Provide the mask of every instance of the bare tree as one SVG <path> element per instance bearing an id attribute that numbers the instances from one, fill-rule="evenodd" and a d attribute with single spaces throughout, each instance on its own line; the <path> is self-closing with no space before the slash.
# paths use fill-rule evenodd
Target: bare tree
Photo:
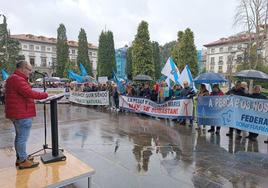
<path id="1" fill-rule="evenodd" d="M 264 45 L 264 40 L 266 39 L 267 29 L 268 29 L 266 25 L 267 24 L 268 12 L 268 0 L 238 0 L 239 2 L 238 6 L 237 7 L 235 16 L 234 21 L 234 25 L 236 26 L 240 26 L 242 25 L 246 31 L 249 37 L 249 42 L 247 50 L 248 56 L 249 56 L 253 46 L 254 45 L 256 46 L 255 51 L 256 49 L 256 54 L 259 49 L 263 49 Z M 254 65 L 249 60 L 249 67 L 252 68 L 256 69 L 258 65 L 262 59 L 258 58 L 257 54 L 257 59 Z"/>

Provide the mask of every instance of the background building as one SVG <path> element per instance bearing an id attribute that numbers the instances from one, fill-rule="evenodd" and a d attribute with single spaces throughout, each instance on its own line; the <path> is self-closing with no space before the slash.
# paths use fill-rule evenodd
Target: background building
<path id="1" fill-rule="evenodd" d="M 57 61 L 56 52 L 56 48 L 57 38 L 50 38 L 43 36 L 37 36 L 30 34 L 20 34 L 18 35 L 11 35 L 11 38 L 15 39 L 19 41 L 21 46 L 21 55 L 24 55 L 26 61 L 30 62 L 34 69 L 34 70 L 38 70 L 42 72 L 46 72 L 50 76 L 56 72 Z M 97 71 L 97 52 L 98 48 L 90 43 L 88 45 L 88 53 L 90 61 L 92 64 L 93 73 L 95 78 Z M 74 41 L 68 41 L 69 49 L 69 56 L 70 60 L 76 63 L 78 52 L 78 42 Z"/>
<path id="2" fill-rule="evenodd" d="M 227 38 L 221 38 L 221 39 L 214 42 L 209 43 L 203 46 L 207 47 L 207 62 L 206 69 L 207 71 L 220 73 L 229 74 L 235 72 L 236 70 L 237 65 L 243 60 L 244 53 L 247 48 L 250 38 L 250 34 L 241 33 Z"/>
<path id="3" fill-rule="evenodd" d="M 207 50 L 205 49 L 201 49 L 203 50 L 197 50 L 198 67 L 198 72 L 199 74 L 205 71 L 206 70 L 207 58 Z"/>
<path id="4" fill-rule="evenodd" d="M 125 79 L 127 77 L 126 74 L 126 64 L 127 50 L 127 46 L 125 46 L 125 47 L 117 49 L 115 52 L 116 62 L 116 76 L 119 78 Z"/>

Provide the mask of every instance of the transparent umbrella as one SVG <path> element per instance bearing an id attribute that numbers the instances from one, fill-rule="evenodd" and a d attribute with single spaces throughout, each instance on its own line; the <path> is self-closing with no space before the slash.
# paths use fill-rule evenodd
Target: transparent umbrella
<path id="1" fill-rule="evenodd" d="M 153 80 L 150 76 L 146 75 L 138 75 L 134 77 L 133 80 L 138 81 L 152 81 Z"/>

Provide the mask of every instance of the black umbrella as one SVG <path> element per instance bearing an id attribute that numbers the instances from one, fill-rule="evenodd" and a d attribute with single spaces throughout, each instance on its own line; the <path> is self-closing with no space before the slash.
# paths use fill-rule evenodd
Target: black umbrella
<path id="1" fill-rule="evenodd" d="M 240 78 L 253 79 L 268 80 L 268 75 L 266 73 L 259 71 L 251 69 L 249 70 L 244 70 L 237 73 L 236 74 L 235 76 Z"/>
<path id="2" fill-rule="evenodd" d="M 133 80 L 138 81 L 152 81 L 153 80 L 150 76 L 146 75 L 138 75 L 134 77 Z"/>

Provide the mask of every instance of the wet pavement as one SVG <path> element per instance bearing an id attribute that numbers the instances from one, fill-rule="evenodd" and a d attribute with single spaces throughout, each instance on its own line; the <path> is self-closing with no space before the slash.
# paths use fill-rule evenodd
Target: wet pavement
<path id="1" fill-rule="evenodd" d="M 60 146 L 88 164 L 96 170 L 96 174 L 93 177 L 93 188 L 104 188 L 113 187 L 117 188 L 158 187 L 160 188 L 168 186 L 169 188 L 178 187 L 252 187 L 268 187 L 268 146 L 262 142 L 267 138 L 264 136 L 258 136 L 258 142 L 251 142 L 244 138 L 237 140 L 230 140 L 225 135 L 229 128 L 222 128 L 220 135 L 212 135 L 204 131 L 197 131 L 193 128 L 188 126 L 182 126 L 175 122 L 167 120 L 161 120 L 129 113 L 124 113 L 108 112 L 100 108 L 74 106 L 67 104 L 60 104 L 58 107 L 59 129 L 59 140 Z M 2 168 L 14 165 L 15 157 L 15 153 L 13 148 L 14 132 L 12 124 L 4 118 L 3 106 L 1 104 L 0 109 L 0 160 L 0 168 Z M 42 148 L 44 142 L 43 105 L 38 105 L 38 117 L 34 119 L 33 127 L 29 141 L 28 151 L 32 152 Z M 86 182 L 81 181 L 66 187 L 86 187 Z M 48 128 L 48 142 L 50 145 L 50 128 Z M 243 138 L 248 134 L 243 133 Z"/>

